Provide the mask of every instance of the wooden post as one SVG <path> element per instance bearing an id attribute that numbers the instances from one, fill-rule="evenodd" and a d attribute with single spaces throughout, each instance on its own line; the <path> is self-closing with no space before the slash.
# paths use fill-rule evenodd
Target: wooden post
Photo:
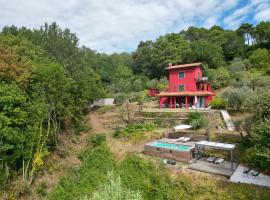
<path id="1" fill-rule="evenodd" d="M 170 108 L 172 108 L 172 99 L 173 98 L 169 97 L 170 101 Z"/>
<path id="2" fill-rule="evenodd" d="M 188 109 L 188 98 L 189 97 L 185 96 L 186 109 L 187 111 Z"/>
<path id="3" fill-rule="evenodd" d="M 176 108 L 176 97 L 174 97 L 174 108 Z"/>
<path id="4" fill-rule="evenodd" d="M 231 150 L 231 168 L 233 171 L 233 159 L 234 161 L 233 156 L 233 150 Z"/>

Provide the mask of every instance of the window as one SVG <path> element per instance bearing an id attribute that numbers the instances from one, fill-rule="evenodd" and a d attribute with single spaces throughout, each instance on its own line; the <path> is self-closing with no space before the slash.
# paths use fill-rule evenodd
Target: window
<path id="1" fill-rule="evenodd" d="M 180 84 L 179 87 L 179 91 L 184 91 L 185 89 L 185 85 L 184 84 Z"/>
<path id="2" fill-rule="evenodd" d="M 181 71 L 183 72 L 179 72 L 178 76 L 179 74 L 179 78 L 184 78 L 185 76 L 185 72 Z"/>

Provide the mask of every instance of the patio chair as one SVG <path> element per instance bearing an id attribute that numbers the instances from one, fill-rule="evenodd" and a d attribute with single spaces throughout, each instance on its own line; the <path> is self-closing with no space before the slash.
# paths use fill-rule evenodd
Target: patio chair
<path id="1" fill-rule="evenodd" d="M 224 159 L 222 158 L 217 158 L 214 162 L 214 163 L 219 164 L 223 163 L 224 161 Z"/>
<path id="2" fill-rule="evenodd" d="M 174 165 L 176 165 L 176 161 L 174 160 L 167 160 L 167 164 Z"/>
<path id="3" fill-rule="evenodd" d="M 209 162 L 216 162 L 214 161 L 218 158 L 214 157 L 208 157 L 206 161 Z"/>
<path id="4" fill-rule="evenodd" d="M 254 169 L 251 173 L 251 175 L 257 177 L 255 176 L 259 176 L 260 172 L 261 171 L 254 171 Z"/>

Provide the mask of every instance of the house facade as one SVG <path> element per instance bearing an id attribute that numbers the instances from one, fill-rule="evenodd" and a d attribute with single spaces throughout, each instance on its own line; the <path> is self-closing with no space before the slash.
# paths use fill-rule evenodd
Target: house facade
<path id="1" fill-rule="evenodd" d="M 204 69 L 202 63 L 190 63 L 192 64 L 174 65 L 170 64 L 166 69 L 168 70 L 169 74 L 168 81 L 169 79 L 169 90 L 160 92 L 159 97 L 160 108 L 168 106 L 171 108 L 203 108 L 208 107 L 209 103 L 213 99 L 214 94 L 211 90 L 211 85 L 207 78 L 202 76 Z"/>

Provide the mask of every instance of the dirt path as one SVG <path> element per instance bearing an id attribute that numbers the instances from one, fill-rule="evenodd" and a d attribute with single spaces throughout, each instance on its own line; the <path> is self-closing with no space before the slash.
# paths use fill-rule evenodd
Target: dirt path
<path id="1" fill-rule="evenodd" d="M 88 115 L 89 120 L 89 124 L 93 130 L 93 131 L 99 133 L 97 132 L 102 133 L 106 133 L 111 130 L 108 130 L 110 129 L 104 127 L 104 120 L 102 120 L 100 115 L 96 112 L 92 112 Z"/>

